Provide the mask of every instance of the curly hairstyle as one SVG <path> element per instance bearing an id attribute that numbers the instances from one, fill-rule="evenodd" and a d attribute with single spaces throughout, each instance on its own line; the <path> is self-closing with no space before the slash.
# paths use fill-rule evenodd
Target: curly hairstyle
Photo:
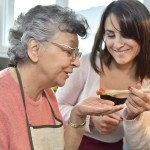
<path id="1" fill-rule="evenodd" d="M 86 38 L 87 34 L 87 30 L 89 26 L 86 19 L 82 16 L 81 15 L 77 15 L 74 11 L 68 8 L 64 8 L 60 6 L 56 5 L 54 5 L 44 6 L 38 5 L 33 8 L 32 8 L 25 14 L 20 14 L 17 19 L 14 23 L 14 27 L 10 29 L 9 34 L 9 40 L 10 46 L 7 53 L 9 57 L 10 62 L 10 66 L 16 66 L 18 62 L 22 61 L 26 61 L 28 59 L 27 48 L 27 44 L 29 40 L 29 39 L 34 38 L 39 41 L 41 42 L 48 41 L 59 31 L 63 31 L 76 34 L 83 38 Z"/>

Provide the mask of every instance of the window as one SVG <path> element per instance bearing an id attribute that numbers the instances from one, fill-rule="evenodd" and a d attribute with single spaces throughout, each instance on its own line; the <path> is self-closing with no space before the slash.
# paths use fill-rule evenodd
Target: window
<path id="1" fill-rule="evenodd" d="M 7 57 L 6 53 L 8 45 L 8 32 L 10 27 L 12 26 L 13 22 L 21 12 L 25 12 L 32 7 L 39 4 L 44 5 L 48 5 L 57 3 L 58 4 L 63 6 L 67 6 L 71 8 L 77 12 L 85 16 L 87 19 L 91 29 L 88 38 L 83 40 L 79 38 L 79 47 L 82 51 L 84 53 L 90 52 L 92 47 L 95 34 L 96 31 L 98 26 L 102 11 L 103 11 L 107 4 L 108 5 L 112 0 L 104 0 L 106 1 L 98 0 L 72 0 L 0 0 L 0 19 L 1 17 L 0 26 L 0 57 Z M 140 0 L 140 1 L 145 3 L 149 9 L 150 3 L 150 1 L 148 0 Z"/>
<path id="2" fill-rule="evenodd" d="M 14 19 L 16 19 L 21 12 L 26 12 L 31 8 L 37 5 L 46 5 L 55 4 L 56 2 L 56 0 L 15 0 L 14 7 L 15 8 L 14 11 Z"/>
<path id="3" fill-rule="evenodd" d="M 8 46 L 8 29 L 12 26 L 14 10 L 13 7 L 14 9 L 13 4 L 14 6 L 14 0 L 0 0 L 0 19 L 1 17 L 0 26 L 0 56 L 2 57 L 6 57 L 6 50 Z"/>

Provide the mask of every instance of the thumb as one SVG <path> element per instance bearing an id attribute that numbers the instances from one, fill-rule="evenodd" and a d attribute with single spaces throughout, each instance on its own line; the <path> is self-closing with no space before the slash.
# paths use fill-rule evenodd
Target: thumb
<path id="1" fill-rule="evenodd" d="M 114 106 L 114 102 L 113 102 L 109 100 L 101 100 L 99 101 L 103 104 L 106 104 L 112 106 Z"/>
<path id="2" fill-rule="evenodd" d="M 135 86 L 136 89 L 141 89 L 142 87 L 141 83 L 142 82 L 138 81 Z"/>

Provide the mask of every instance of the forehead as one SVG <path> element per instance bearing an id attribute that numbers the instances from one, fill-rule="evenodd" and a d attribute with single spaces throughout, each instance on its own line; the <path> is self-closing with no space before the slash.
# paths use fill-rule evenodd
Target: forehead
<path id="1" fill-rule="evenodd" d="M 59 31 L 55 36 L 53 42 L 58 42 L 64 44 L 74 45 L 78 45 L 78 38 L 77 34 L 74 34 L 72 33 Z"/>
<path id="2" fill-rule="evenodd" d="M 105 25 L 105 30 L 111 30 L 116 31 L 120 31 L 120 26 L 119 25 L 118 18 L 115 16 L 117 15 L 111 14 L 106 18 Z"/>

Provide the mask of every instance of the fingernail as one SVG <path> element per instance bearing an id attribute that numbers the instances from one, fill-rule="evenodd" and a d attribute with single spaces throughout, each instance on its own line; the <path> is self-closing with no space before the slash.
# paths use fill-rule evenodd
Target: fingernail
<path id="1" fill-rule="evenodd" d="M 132 87 L 130 86 L 128 86 L 128 90 L 132 91 Z"/>

